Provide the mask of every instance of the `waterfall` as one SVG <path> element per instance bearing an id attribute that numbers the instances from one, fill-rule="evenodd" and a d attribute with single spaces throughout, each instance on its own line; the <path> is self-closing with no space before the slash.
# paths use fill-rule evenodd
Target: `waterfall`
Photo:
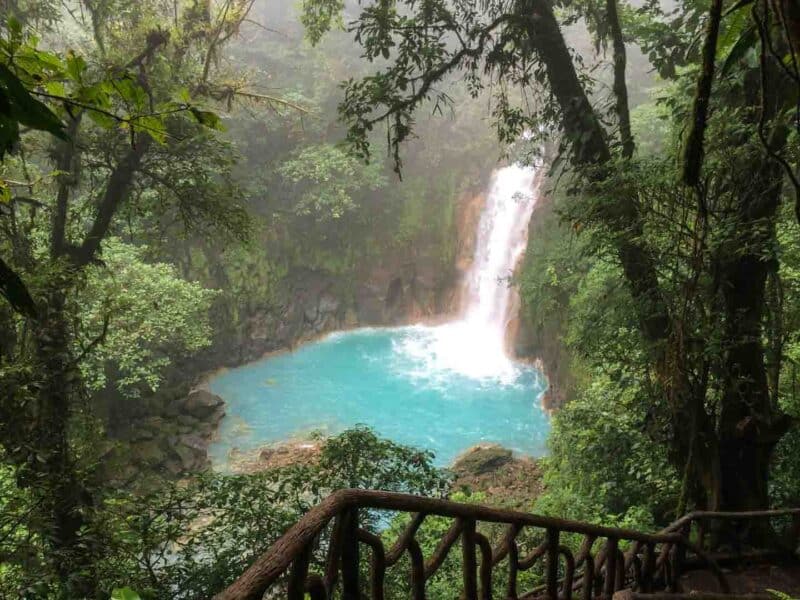
<path id="1" fill-rule="evenodd" d="M 513 315 L 509 314 L 513 289 L 510 285 L 510 278 L 526 246 L 528 225 L 536 200 L 534 187 L 536 171 L 531 167 L 525 167 L 514 164 L 498 170 L 493 174 L 484 209 L 480 219 L 473 261 L 466 282 L 465 322 L 478 333 L 492 336 L 494 344 L 504 344 L 507 325 Z"/>
<path id="2" fill-rule="evenodd" d="M 514 164 L 495 170 L 492 176 L 484 208 L 479 222 L 473 261 L 465 279 L 461 319 L 434 328 L 420 327 L 418 335 L 408 337 L 402 344 L 401 351 L 416 358 L 424 366 L 420 374 L 428 376 L 435 371 L 454 371 L 472 378 L 501 380 L 508 383 L 516 378 L 517 366 L 508 356 L 506 342 L 508 325 L 516 315 L 512 314 L 514 291 L 510 284 L 510 279 L 527 243 L 528 224 L 537 199 L 537 168 Z"/>

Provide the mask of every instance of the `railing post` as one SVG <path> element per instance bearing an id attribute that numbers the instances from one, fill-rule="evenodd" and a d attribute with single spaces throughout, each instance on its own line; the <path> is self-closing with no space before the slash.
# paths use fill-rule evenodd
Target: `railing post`
<path id="1" fill-rule="evenodd" d="M 691 531 L 691 521 L 681 529 L 681 535 L 683 539 L 674 545 L 672 558 L 673 560 L 672 576 L 670 584 L 670 592 L 676 593 L 679 588 L 679 579 L 685 562 L 687 549 L 684 540 L 688 542 Z"/>
<path id="2" fill-rule="evenodd" d="M 653 581 L 655 576 L 656 558 L 656 551 L 654 543 L 646 543 L 644 551 L 644 555 L 641 586 L 641 592 L 646 593 L 651 593 L 653 586 Z"/>
<path id="3" fill-rule="evenodd" d="M 309 542 L 303 549 L 297 557 L 292 563 L 288 585 L 287 594 L 288 600 L 303 600 L 305 596 L 305 587 L 313 545 Z"/>
<path id="4" fill-rule="evenodd" d="M 610 600 L 614 594 L 617 575 L 616 563 L 617 559 L 618 543 L 617 538 L 609 537 L 606 544 L 605 551 L 605 564 L 604 597 L 608 600 Z"/>
<path id="5" fill-rule="evenodd" d="M 349 509 L 342 515 L 343 521 L 341 553 L 342 591 L 344 600 L 360 600 L 359 570 L 358 509 L 354 507 Z"/>
<path id="6" fill-rule="evenodd" d="M 595 560 L 591 552 L 591 545 L 590 543 L 584 561 L 584 577 L 582 589 L 582 600 L 590 600 L 594 597 L 595 575 Z"/>
<path id="7" fill-rule="evenodd" d="M 509 539 L 508 555 L 509 565 L 507 591 L 506 595 L 509 600 L 517 600 L 517 581 L 519 560 L 517 542 L 513 539 Z"/>
<path id="8" fill-rule="evenodd" d="M 476 523 L 474 519 L 465 519 L 462 533 L 463 578 L 464 588 L 464 594 L 465 600 L 477 600 L 477 572 L 476 549 L 474 536 L 476 529 Z"/>
<path id="9" fill-rule="evenodd" d="M 559 530 L 554 528 L 547 528 L 547 569 L 546 573 L 547 595 L 551 600 L 558 600 L 558 574 L 559 552 Z"/>

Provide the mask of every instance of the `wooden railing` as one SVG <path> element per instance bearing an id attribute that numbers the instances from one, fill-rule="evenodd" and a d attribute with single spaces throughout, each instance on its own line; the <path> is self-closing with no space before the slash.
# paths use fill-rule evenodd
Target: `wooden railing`
<path id="1" fill-rule="evenodd" d="M 684 538 L 693 540 L 696 546 L 704 551 L 707 557 L 719 564 L 758 560 L 766 560 L 790 553 L 796 549 L 800 530 L 800 508 L 739 512 L 725 512 L 697 511 L 689 513 L 677 520 L 664 529 L 662 533 L 680 533 Z M 753 547 L 753 540 L 758 537 L 770 537 L 770 543 L 757 547 Z M 690 560 L 685 559 L 684 564 L 689 567 L 694 566 Z M 783 534 L 780 539 L 777 532 L 782 530 Z M 777 521 L 784 521 L 782 527 Z"/>
<path id="2" fill-rule="evenodd" d="M 800 509 L 751 513 L 690 513 L 660 532 L 652 534 L 481 506 L 395 493 L 361 490 L 338 490 L 306 514 L 243 574 L 215 600 L 258 600 L 263 597 L 322 600 L 338 596 L 350 600 L 368 597 L 378 600 L 388 596 L 387 575 L 392 568 L 404 570 L 403 579 L 408 586 L 408 595 L 415 600 L 426 598 L 426 587 L 445 563 L 454 545 L 460 541 L 460 589 L 453 591 L 453 598 L 490 600 L 494 595 L 511 599 L 608 598 L 621 589 L 643 594 L 679 592 L 679 577 L 686 564 L 715 574 L 721 594 L 730 590 L 716 559 L 704 547 L 707 525 L 717 519 L 724 522 L 792 516 L 800 518 Z M 386 532 L 380 535 L 359 525 L 364 517 L 374 518 L 377 510 L 411 513 L 408 525 L 387 547 Z M 453 522 L 429 556 L 425 557 L 417 537 L 426 518 L 443 517 Z M 495 548 L 480 529 L 500 526 L 503 530 Z M 575 555 L 563 541 L 568 536 L 579 536 L 580 549 Z M 519 589 L 526 582 L 529 589 Z"/>

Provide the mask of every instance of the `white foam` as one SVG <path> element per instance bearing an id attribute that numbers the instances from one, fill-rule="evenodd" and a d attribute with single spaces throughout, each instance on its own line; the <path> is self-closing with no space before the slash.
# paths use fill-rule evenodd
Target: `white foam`
<path id="1" fill-rule="evenodd" d="M 410 365 L 404 361 L 405 368 L 410 369 L 411 375 L 436 380 L 438 372 L 456 373 L 472 378 L 509 384 L 515 381 L 519 372 L 518 367 L 508 355 L 506 348 L 506 333 L 511 318 L 512 292 L 510 280 L 516 265 L 526 246 L 528 224 L 538 196 L 535 192 L 536 168 L 513 164 L 498 170 L 493 174 L 485 207 L 480 220 L 473 262 L 466 279 L 464 318 L 438 327 L 415 326 L 395 346 L 400 357 L 410 358 Z"/>

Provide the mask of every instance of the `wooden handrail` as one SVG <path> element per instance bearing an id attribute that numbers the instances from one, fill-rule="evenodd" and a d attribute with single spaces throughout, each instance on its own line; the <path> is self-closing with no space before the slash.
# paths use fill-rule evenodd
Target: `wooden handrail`
<path id="1" fill-rule="evenodd" d="M 694 512 L 686 515 L 658 533 L 647 533 L 629 529 L 609 527 L 510 510 L 391 492 L 346 489 L 334 492 L 295 523 L 228 588 L 216 596 L 214 600 L 257 600 L 284 575 L 289 575 L 287 597 L 302 599 L 307 591 L 315 598 L 329 598 L 341 574 L 344 598 L 358 597 L 359 568 L 359 543 L 372 552 L 370 587 L 374 598 L 383 598 L 384 573 L 406 552 L 411 556 L 413 597 L 423 597 L 425 582 L 435 573 L 459 537 L 465 562 L 464 583 L 466 596 L 488 600 L 491 594 L 492 568 L 504 560 L 510 560 L 508 588 L 516 598 L 516 572 L 530 568 L 541 558 L 546 564 L 546 597 L 556 597 L 560 586 L 562 597 L 570 599 L 574 586 L 584 585 L 584 597 L 592 597 L 591 588 L 600 586 L 604 597 L 609 599 L 630 580 L 637 584 L 640 578 L 649 589 L 657 579 L 665 591 L 676 591 L 681 557 L 690 551 L 717 575 L 723 590 L 728 589 L 722 572 L 701 547 L 690 542 L 684 532 L 693 521 L 714 518 L 754 518 L 800 514 L 800 509 L 741 513 Z M 381 538 L 358 528 L 358 511 L 362 509 L 415 513 L 409 525 L 389 551 L 383 548 Z M 429 559 L 425 561 L 415 536 L 425 517 L 430 515 L 454 519 L 455 523 Z M 329 524 L 335 520 L 334 532 L 327 547 L 325 577 L 308 573 L 313 548 Z M 515 537 L 525 528 L 536 528 L 546 534 L 544 543 L 526 558 L 519 556 Z M 510 525 L 500 546 L 493 550 L 485 537 L 475 532 L 476 522 Z M 563 532 L 586 536 L 584 546 L 576 561 L 569 550 L 557 542 Z M 602 538 L 613 551 L 612 560 L 606 561 L 606 551 L 601 551 L 595 560 L 591 555 L 591 545 Z M 620 541 L 633 542 L 632 550 L 624 556 L 617 548 Z M 559 561 L 564 558 L 568 582 L 558 579 Z M 584 563 L 583 578 L 573 579 L 576 567 Z M 655 561 L 657 544 L 661 558 Z M 636 556 L 642 548 L 645 554 Z"/>
<path id="2" fill-rule="evenodd" d="M 800 515 L 800 508 L 787 508 L 785 509 L 773 509 L 757 511 L 696 511 L 688 513 L 661 530 L 662 533 L 673 532 L 695 521 L 715 519 L 724 520 L 744 520 L 795 515 Z"/>

